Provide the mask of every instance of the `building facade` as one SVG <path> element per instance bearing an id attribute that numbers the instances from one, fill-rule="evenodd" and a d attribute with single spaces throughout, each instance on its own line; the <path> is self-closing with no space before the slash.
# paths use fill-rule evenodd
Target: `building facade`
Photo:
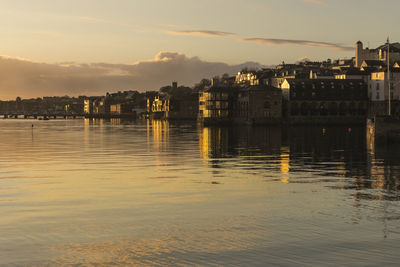
<path id="1" fill-rule="evenodd" d="M 282 118 L 282 91 L 274 87 L 262 85 L 257 85 L 240 89 L 238 95 L 235 111 L 235 116 L 234 121 L 238 123 L 253 124 L 267 124 L 280 123 Z"/>
<path id="2" fill-rule="evenodd" d="M 378 61 L 387 62 L 387 51 L 388 49 L 387 44 L 377 47 L 379 48 L 373 49 L 365 48 L 364 49 L 362 41 L 358 41 L 356 44 L 355 67 L 356 67 L 360 68 L 363 61 L 368 60 L 374 60 Z M 390 56 L 389 58 L 391 63 L 393 63 L 400 60 L 400 43 L 393 43 L 389 45 L 390 51 Z"/>
<path id="3" fill-rule="evenodd" d="M 369 89 L 370 99 L 370 115 L 375 116 L 379 116 L 388 115 L 389 111 L 389 84 L 388 73 L 385 71 L 381 71 L 377 72 L 372 72 Z M 390 73 L 390 89 L 391 111 L 391 115 L 399 116 L 400 114 L 400 71 L 399 69 L 393 68 Z"/>
<path id="4" fill-rule="evenodd" d="M 365 121 L 368 111 L 368 85 L 362 80 L 343 80 L 339 79 L 325 80 L 309 80 L 287 79 L 282 85 L 282 92 L 285 104 L 284 113 L 287 117 L 298 120 L 297 122 L 305 121 L 316 122 L 335 122 L 340 123 L 342 122 Z"/>
<path id="5" fill-rule="evenodd" d="M 199 121 L 206 124 L 225 123 L 230 123 L 234 114 L 234 107 L 237 96 L 238 88 L 239 87 L 214 84 L 211 87 L 203 91 L 199 92 L 199 112 L 198 117 Z"/>

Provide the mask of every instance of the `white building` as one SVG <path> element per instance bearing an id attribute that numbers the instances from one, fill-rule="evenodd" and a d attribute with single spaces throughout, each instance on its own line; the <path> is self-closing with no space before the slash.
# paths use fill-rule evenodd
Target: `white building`
<path id="1" fill-rule="evenodd" d="M 369 82 L 369 86 L 368 91 L 370 102 L 370 111 L 371 115 L 388 115 L 389 106 L 389 87 L 388 76 L 386 71 L 379 71 L 371 73 L 371 78 Z M 395 68 L 394 67 L 391 71 L 390 85 L 391 115 L 400 116 L 400 70 Z"/>
<path id="2" fill-rule="evenodd" d="M 387 71 L 381 71 L 379 72 L 374 72 L 371 74 L 370 87 L 369 85 L 370 101 L 387 101 L 388 99 L 389 85 Z M 400 100 L 400 71 L 394 68 L 391 72 L 391 100 Z"/>

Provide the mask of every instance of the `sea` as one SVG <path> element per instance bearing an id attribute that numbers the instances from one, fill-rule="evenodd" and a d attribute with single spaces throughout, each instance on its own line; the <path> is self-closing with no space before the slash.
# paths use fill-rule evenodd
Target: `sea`
<path id="1" fill-rule="evenodd" d="M 400 266 L 400 145 L 388 143 L 376 144 L 364 127 L 354 126 L 327 127 L 253 126 L 204 127 L 194 122 L 177 122 L 142 120 L 137 121 L 86 119 L 55 120 L 1 119 L 0 124 L 0 266 L 274 266 Z"/>

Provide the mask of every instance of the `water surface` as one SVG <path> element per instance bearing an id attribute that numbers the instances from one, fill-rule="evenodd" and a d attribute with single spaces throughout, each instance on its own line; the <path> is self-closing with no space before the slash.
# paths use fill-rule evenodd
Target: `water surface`
<path id="1" fill-rule="evenodd" d="M 354 266 L 396 266 L 400 261 L 400 149 L 392 145 L 376 146 L 367 141 L 365 128 L 349 127 L 310 127 L 306 128 L 250 127 L 203 128 L 191 123 L 171 123 L 160 121 L 125 122 L 118 120 L 61 120 L 39 121 L 21 120 L 0 120 L 0 265 L 72 265 L 207 266 L 291 266 L 349 265 Z"/>

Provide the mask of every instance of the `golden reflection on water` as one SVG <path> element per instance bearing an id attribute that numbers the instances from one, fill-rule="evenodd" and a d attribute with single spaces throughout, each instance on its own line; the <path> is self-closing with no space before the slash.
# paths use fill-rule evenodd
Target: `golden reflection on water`
<path id="1" fill-rule="evenodd" d="M 282 176 L 281 178 L 281 182 L 286 184 L 289 183 L 290 164 L 290 148 L 288 147 L 282 147 L 281 152 L 280 159 L 281 157 L 281 164 L 280 168 Z"/>
<path id="2" fill-rule="evenodd" d="M 229 152 L 229 144 L 232 138 L 231 134 L 229 133 L 229 129 L 225 128 L 215 127 L 199 127 L 199 145 L 200 157 L 204 159 L 223 157 L 228 156 Z"/>
<path id="3" fill-rule="evenodd" d="M 209 157 L 209 153 L 211 145 L 210 140 L 211 142 L 210 132 L 210 128 L 203 127 L 199 127 L 199 147 L 200 157 L 204 159 L 208 159 Z"/>
<path id="4" fill-rule="evenodd" d="M 170 131 L 169 126 L 169 121 L 163 120 L 151 120 L 151 130 L 153 137 L 153 141 L 154 147 L 157 151 L 166 150 L 168 149 L 169 145 L 169 135 Z"/>
<path id="5" fill-rule="evenodd" d="M 256 265 L 260 263 L 278 264 L 286 260 L 289 265 L 294 262 L 324 264 L 327 260 L 313 258 L 335 251 L 329 258 L 339 260 L 353 258 L 359 265 L 393 257 L 398 249 L 400 208 L 399 203 L 399 158 L 377 148 L 367 154 L 365 135 L 341 135 L 328 128 L 322 136 L 319 129 L 314 132 L 297 130 L 291 135 L 285 136 L 280 128 L 212 127 L 198 127 L 159 121 L 128 123 L 118 120 L 86 120 L 82 121 L 54 121 L 37 123 L 32 136 L 30 123 L 8 122 L 0 130 L 1 147 L 0 164 L 0 265 L 35 265 L 34 259 L 41 265 L 156 265 L 160 266 L 213 265 Z M 385 228 L 385 237 L 392 238 L 393 243 L 382 242 L 382 221 Z M 372 260 L 368 253 L 372 251 L 377 251 Z M 349 252 L 349 244 L 356 244 Z"/>

